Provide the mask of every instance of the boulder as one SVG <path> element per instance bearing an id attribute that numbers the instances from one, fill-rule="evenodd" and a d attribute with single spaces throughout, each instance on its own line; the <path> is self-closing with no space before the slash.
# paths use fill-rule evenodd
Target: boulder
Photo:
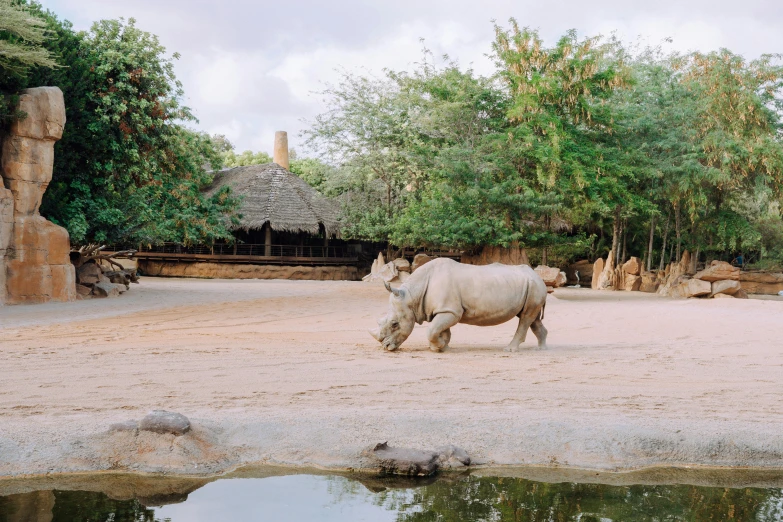
<path id="1" fill-rule="evenodd" d="M 540 276 L 547 286 L 557 288 L 566 284 L 566 276 L 565 272 L 561 272 L 558 268 L 545 266 L 546 265 L 539 265 L 533 270 Z"/>
<path id="2" fill-rule="evenodd" d="M 723 293 L 719 293 L 712 296 L 712 297 L 717 299 L 720 298 L 727 298 L 734 299 L 734 296 L 732 295 L 727 294 Z"/>
<path id="3" fill-rule="evenodd" d="M 438 455 L 439 464 L 441 468 L 456 468 L 468 466 L 471 464 L 471 458 L 465 450 L 453 445 L 445 445 L 435 449 L 435 451 Z"/>
<path id="4" fill-rule="evenodd" d="M 411 272 L 414 272 L 416 269 L 430 261 L 434 258 L 422 253 L 415 255 L 413 262 L 411 266 Z"/>
<path id="5" fill-rule="evenodd" d="M 600 276 L 603 271 L 604 267 L 604 261 L 602 258 L 598 258 L 593 265 L 593 269 L 591 279 L 591 289 L 598 289 L 599 279 Z"/>
<path id="6" fill-rule="evenodd" d="M 125 288 L 123 285 L 117 285 L 113 283 L 107 282 L 100 282 L 93 285 L 92 290 L 92 296 L 101 298 L 110 297 L 116 297 L 120 295 L 120 287 Z"/>
<path id="7" fill-rule="evenodd" d="M 714 297 L 714 295 L 724 294 L 733 296 L 735 293 L 741 289 L 741 284 L 739 281 L 731 280 L 721 280 L 712 282 L 711 286 L 712 288 L 711 293 Z"/>
<path id="8" fill-rule="evenodd" d="M 741 299 L 748 299 L 748 293 L 744 290 L 746 289 L 742 288 L 736 292 L 733 296 L 733 297 Z"/>
<path id="9" fill-rule="evenodd" d="M 641 260 L 637 257 L 632 257 L 623 264 L 623 269 L 625 273 L 631 275 L 636 276 L 640 275 L 642 269 L 642 265 Z"/>
<path id="10" fill-rule="evenodd" d="M 371 272 L 362 280 L 375 280 L 371 276 L 377 275 L 386 263 L 382 252 L 379 252 L 378 257 L 374 260 L 371 268 Z"/>
<path id="11" fill-rule="evenodd" d="M 681 273 L 686 274 L 692 274 L 691 267 L 691 255 L 688 250 L 684 250 L 682 257 L 679 263 L 679 269 Z"/>
<path id="12" fill-rule="evenodd" d="M 112 282 L 107 278 L 103 278 L 103 272 L 97 264 L 93 262 L 88 262 L 79 267 L 76 271 L 76 280 L 79 285 L 92 286 L 101 282 L 102 278 L 107 282 Z"/>
<path id="13" fill-rule="evenodd" d="M 657 291 L 660 284 L 660 280 L 659 276 L 657 272 L 643 272 L 641 275 L 641 285 L 640 283 L 639 291 L 650 293 L 654 293 Z"/>
<path id="14" fill-rule="evenodd" d="M 411 264 L 407 259 L 403 258 L 399 258 L 392 261 L 395 266 L 399 272 L 411 272 Z"/>
<path id="15" fill-rule="evenodd" d="M 716 281 L 729 280 L 739 281 L 740 277 L 740 271 L 739 267 L 735 267 L 724 261 L 720 261 L 714 260 L 710 265 L 710 266 L 700 271 L 694 275 L 695 279 L 712 282 Z"/>
<path id="16" fill-rule="evenodd" d="M 398 278 L 399 272 L 394 262 L 390 262 L 383 265 L 379 268 L 374 265 L 373 272 L 361 279 L 365 281 L 373 282 L 377 281 L 390 282 L 394 281 Z M 379 259 L 381 259 L 381 255 L 379 253 Z"/>
<path id="17" fill-rule="evenodd" d="M 77 294 L 83 297 L 89 296 L 92 292 L 92 288 L 79 284 L 76 285 L 76 290 Z"/>
<path id="18" fill-rule="evenodd" d="M 711 284 L 707 281 L 693 278 L 689 278 L 682 281 L 679 286 L 681 296 L 685 298 L 706 296 L 710 294 L 712 290 Z"/>
<path id="19" fill-rule="evenodd" d="M 642 277 L 638 275 L 634 275 L 626 273 L 623 289 L 626 291 L 639 291 L 642 283 Z"/>
<path id="20" fill-rule="evenodd" d="M 115 270 L 113 271 L 108 271 L 104 272 L 104 276 L 112 283 L 125 285 L 128 288 L 132 280 L 130 273 L 123 270 Z"/>
<path id="21" fill-rule="evenodd" d="M 379 472 L 407 476 L 430 476 L 438 471 L 440 463 L 440 454 L 434 451 L 419 450 L 407 448 L 393 448 L 385 442 L 376 445 L 372 450 L 365 452 L 365 456 L 369 457 L 374 467 L 377 467 Z"/>
<path id="22" fill-rule="evenodd" d="M 617 288 L 617 274 L 615 268 L 615 262 L 614 257 L 610 254 L 608 257 L 603 269 L 598 276 L 596 289 L 603 290 L 613 290 Z"/>
<path id="23" fill-rule="evenodd" d="M 397 278 L 399 274 L 397 268 L 393 262 L 389 262 L 384 265 L 379 271 L 377 275 L 385 282 L 390 282 Z"/>
<path id="24" fill-rule="evenodd" d="M 162 434 L 182 435 L 190 431 L 191 427 L 189 419 L 183 415 L 179 413 L 160 410 L 153 410 L 144 417 L 139 423 L 139 430 L 146 431 Z"/>
<path id="25" fill-rule="evenodd" d="M 674 297 L 686 297 L 681 294 L 679 286 L 683 279 L 686 279 L 687 270 L 690 264 L 690 254 L 686 249 L 679 263 L 671 263 L 667 266 L 664 277 L 659 286 L 658 291 L 659 295 Z"/>

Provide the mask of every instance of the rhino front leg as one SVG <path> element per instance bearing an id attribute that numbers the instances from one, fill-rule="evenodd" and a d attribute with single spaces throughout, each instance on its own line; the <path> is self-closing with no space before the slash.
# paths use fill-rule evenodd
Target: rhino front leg
<path id="1" fill-rule="evenodd" d="M 459 317 L 451 313 L 440 313 L 435 316 L 432 321 L 428 333 L 428 338 L 430 342 L 430 350 L 437 352 L 441 352 L 447 348 L 451 337 L 450 328 L 459 322 Z"/>
<path id="2" fill-rule="evenodd" d="M 514 336 L 510 343 L 504 348 L 504 351 L 509 352 L 517 352 L 521 343 L 525 341 L 527 332 L 533 322 L 532 319 L 524 315 L 520 314 L 518 327 Z"/>

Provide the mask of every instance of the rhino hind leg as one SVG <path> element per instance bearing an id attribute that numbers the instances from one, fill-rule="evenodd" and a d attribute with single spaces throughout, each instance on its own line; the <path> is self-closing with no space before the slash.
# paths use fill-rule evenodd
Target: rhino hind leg
<path id="1" fill-rule="evenodd" d="M 536 337 L 538 341 L 538 349 L 547 349 L 546 341 L 547 335 L 547 330 L 544 326 L 540 318 L 537 318 L 531 325 L 531 329 Z"/>
<path id="2" fill-rule="evenodd" d="M 436 352 L 441 352 L 447 348 L 451 337 L 450 327 L 458 323 L 459 319 L 456 315 L 449 313 L 436 314 L 432 321 L 428 333 L 428 338 L 430 342 L 430 350 Z"/>
<path id="3" fill-rule="evenodd" d="M 510 343 L 503 350 L 507 352 L 515 352 L 519 350 L 521 343 L 525 341 L 527 332 L 533 321 L 528 317 L 520 313 L 518 327 L 514 336 Z"/>

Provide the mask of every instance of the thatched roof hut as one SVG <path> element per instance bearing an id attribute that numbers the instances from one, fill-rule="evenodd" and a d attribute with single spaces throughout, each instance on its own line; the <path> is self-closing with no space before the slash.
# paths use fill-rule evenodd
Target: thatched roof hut
<path id="1" fill-rule="evenodd" d="M 321 224 L 327 236 L 339 236 L 339 204 L 324 197 L 300 178 L 276 163 L 243 166 L 216 172 L 212 185 L 205 192 L 210 195 L 225 186 L 229 186 L 233 194 L 242 197 L 238 213 L 242 216 L 238 225 L 232 228 L 248 231 L 262 229 L 267 222 L 274 231 L 283 232 L 319 234 Z"/>

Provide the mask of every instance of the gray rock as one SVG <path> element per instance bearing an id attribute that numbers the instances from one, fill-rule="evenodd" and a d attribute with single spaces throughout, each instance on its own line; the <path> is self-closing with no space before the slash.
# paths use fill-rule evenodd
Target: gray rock
<path id="1" fill-rule="evenodd" d="M 471 458 L 465 450 L 453 445 L 445 445 L 435 449 L 439 456 L 440 466 L 444 468 L 457 468 L 471 465 Z"/>
<path id="2" fill-rule="evenodd" d="M 77 282 L 82 285 L 90 286 L 99 283 L 103 274 L 99 266 L 95 262 L 90 262 L 82 265 L 76 270 Z"/>
<path id="3" fill-rule="evenodd" d="M 415 255 L 413 262 L 411 266 L 411 272 L 414 272 L 416 269 L 432 260 L 433 258 L 423 253 Z"/>
<path id="4" fill-rule="evenodd" d="M 379 470 L 384 473 L 409 476 L 428 476 L 436 473 L 439 467 L 439 454 L 432 451 L 426 451 L 407 448 L 392 448 L 385 442 L 376 445 L 368 454 L 374 461 L 374 464 L 378 466 Z"/>
<path id="5" fill-rule="evenodd" d="M 116 297 L 120 295 L 120 291 L 119 286 L 113 283 L 107 282 L 99 282 L 95 284 L 94 283 L 92 295 L 96 297 Z"/>
<path id="6" fill-rule="evenodd" d="M 163 434 L 169 433 L 176 435 L 182 435 L 188 432 L 191 428 L 191 424 L 187 417 L 179 413 L 160 410 L 154 410 L 149 413 L 140 421 L 139 426 L 140 430 Z"/>
<path id="7" fill-rule="evenodd" d="M 131 281 L 130 275 L 126 271 L 122 270 L 117 270 L 113 271 L 108 271 L 103 274 L 113 283 L 124 285 L 128 287 Z"/>
<path id="8" fill-rule="evenodd" d="M 110 433 L 115 432 L 120 432 L 131 431 L 136 432 L 139 428 L 138 422 L 133 420 L 130 420 L 122 422 L 116 423 L 110 425 L 109 430 Z"/>

